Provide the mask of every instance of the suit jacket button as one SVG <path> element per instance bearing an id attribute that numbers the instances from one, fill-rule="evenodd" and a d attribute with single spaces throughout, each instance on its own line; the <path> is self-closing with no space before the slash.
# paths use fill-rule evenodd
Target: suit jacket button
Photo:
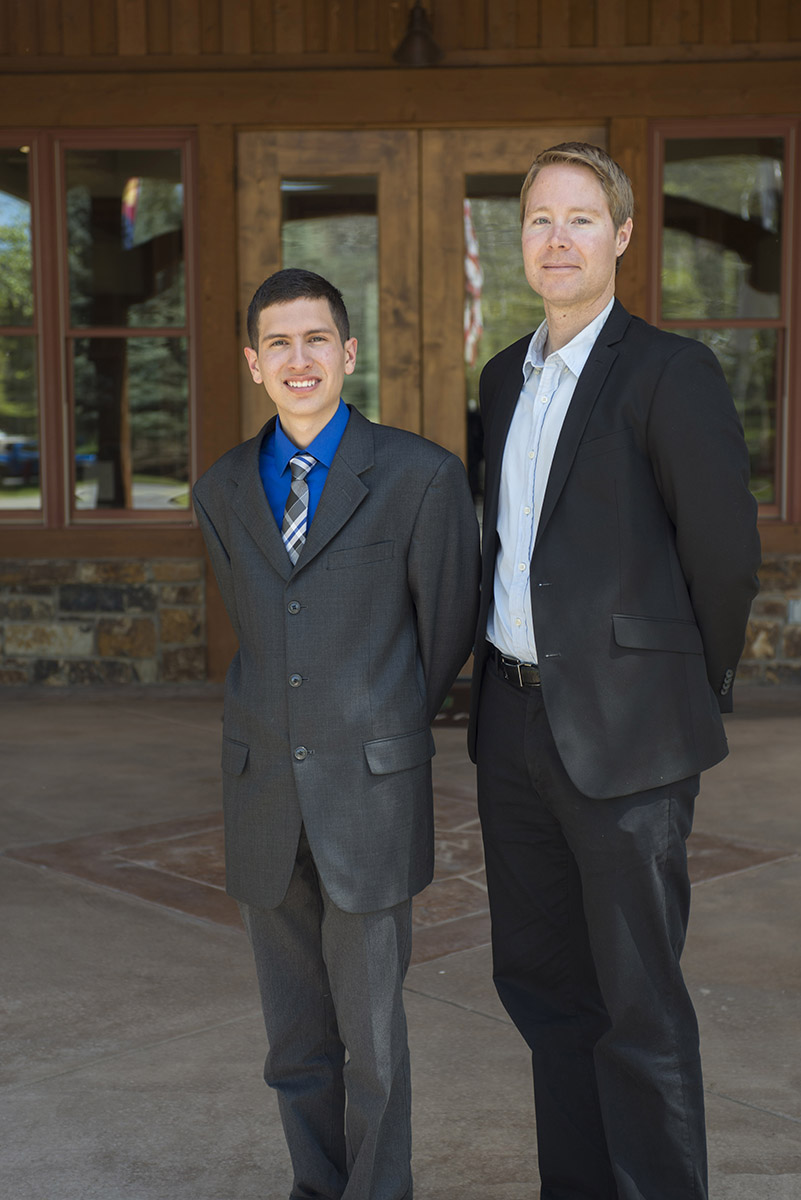
<path id="1" fill-rule="evenodd" d="M 300 602 L 294 600 L 287 603 L 287 610 L 290 614 L 294 615 L 298 614 L 301 610 L 301 606 Z"/>
<path id="2" fill-rule="evenodd" d="M 298 746 L 294 751 L 294 758 L 298 761 L 303 761 L 307 758 L 309 753 L 308 749 L 304 746 Z"/>
<path id="3" fill-rule="evenodd" d="M 303 679 L 301 675 L 294 672 L 289 678 L 289 683 L 291 687 L 296 688 L 302 685 Z"/>

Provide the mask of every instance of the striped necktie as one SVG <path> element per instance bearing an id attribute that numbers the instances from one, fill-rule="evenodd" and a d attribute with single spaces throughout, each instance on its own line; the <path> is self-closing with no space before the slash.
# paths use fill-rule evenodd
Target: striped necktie
<path id="1" fill-rule="evenodd" d="M 309 491 L 306 476 L 318 460 L 311 455 L 304 453 L 292 457 L 290 464 L 292 478 L 282 523 L 282 537 L 288 554 L 293 565 L 297 562 L 302 546 L 305 541 L 307 528 Z"/>

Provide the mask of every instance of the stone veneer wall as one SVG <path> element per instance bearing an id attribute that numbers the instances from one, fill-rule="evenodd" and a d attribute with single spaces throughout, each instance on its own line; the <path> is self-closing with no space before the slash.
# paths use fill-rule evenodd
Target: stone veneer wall
<path id="1" fill-rule="evenodd" d="M 801 685 L 801 555 L 766 554 L 759 573 L 761 589 L 753 604 L 744 654 L 737 675 L 739 682 Z"/>
<path id="2" fill-rule="evenodd" d="M 174 683 L 204 680 L 206 675 L 204 559 L 159 558 L 126 560 L 14 560 L 0 564 L 0 685 L 27 684 Z"/>
<path id="3" fill-rule="evenodd" d="M 54 685 L 89 683 L 172 683 L 202 681 L 206 676 L 204 560 L 162 558 L 126 560 L 18 560 L 0 564 L 0 685 L 39 683 Z M 739 682 L 801 685 L 801 555 L 766 554 L 760 573 L 761 591 L 754 603 L 744 653 L 738 672 Z"/>

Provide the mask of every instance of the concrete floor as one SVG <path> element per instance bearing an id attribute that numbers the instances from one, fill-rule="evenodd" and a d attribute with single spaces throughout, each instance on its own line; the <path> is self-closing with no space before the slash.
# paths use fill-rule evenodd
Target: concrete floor
<path id="1" fill-rule="evenodd" d="M 260 1080 L 265 1043 L 248 946 L 220 889 L 218 824 L 219 692 L 210 690 L 10 691 L 0 694 L 1 781 L 0 856 L 3 1052 L 0 1070 L 0 1197 L 16 1200 L 286 1200 L 291 1181 L 274 1099 Z M 737 713 L 727 720 L 732 756 L 705 777 L 691 848 L 695 888 L 685 968 L 702 1027 L 708 1105 L 712 1200 L 798 1200 L 801 1188 L 801 690 L 739 689 Z M 524 1045 L 498 1005 L 490 980 L 486 903 L 477 845 L 472 779 L 461 728 L 440 728 L 436 765 L 440 861 L 438 878 L 416 907 L 418 953 L 408 976 L 407 1003 L 413 1059 L 415 1180 L 418 1200 L 532 1200 L 538 1193 L 529 1072 Z"/>

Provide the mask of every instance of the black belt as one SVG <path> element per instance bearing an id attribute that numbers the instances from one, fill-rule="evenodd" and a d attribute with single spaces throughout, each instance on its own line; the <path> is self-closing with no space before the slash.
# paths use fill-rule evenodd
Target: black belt
<path id="1" fill-rule="evenodd" d="M 518 687 L 541 686 L 541 676 L 537 664 L 525 662 L 503 654 L 499 649 L 489 642 L 489 656 L 496 666 L 499 673 L 504 680 Z"/>

